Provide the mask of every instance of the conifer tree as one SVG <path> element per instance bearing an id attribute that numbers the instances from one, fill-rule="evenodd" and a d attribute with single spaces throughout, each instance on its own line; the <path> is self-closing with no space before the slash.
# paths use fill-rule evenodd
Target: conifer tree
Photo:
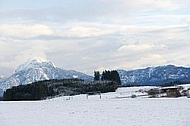
<path id="1" fill-rule="evenodd" d="M 100 80 L 100 75 L 99 71 L 94 71 L 94 79 L 95 81 Z"/>

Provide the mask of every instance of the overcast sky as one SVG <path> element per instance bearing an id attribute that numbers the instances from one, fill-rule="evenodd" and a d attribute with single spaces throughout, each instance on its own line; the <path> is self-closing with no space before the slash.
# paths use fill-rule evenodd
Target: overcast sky
<path id="1" fill-rule="evenodd" d="M 94 70 L 115 69 L 124 69 L 128 70 L 153 66 L 172 64 L 180 66 L 190 66 L 190 0 L 0 0 L 0 75 L 8 76 L 13 73 L 18 66 L 29 59 L 36 58 L 43 60 L 52 61 L 58 67 L 65 69 L 71 69 L 83 72 L 92 75 Z"/>

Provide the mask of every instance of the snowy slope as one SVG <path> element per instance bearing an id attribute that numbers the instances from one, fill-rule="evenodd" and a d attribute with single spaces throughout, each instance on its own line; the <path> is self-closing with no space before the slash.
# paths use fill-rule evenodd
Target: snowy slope
<path id="1" fill-rule="evenodd" d="M 185 98 L 166 98 L 154 99 L 142 98 L 144 97 L 134 99 L 130 98 L 116 98 L 122 96 L 143 88 L 141 87 L 139 88 L 121 88 L 117 90 L 117 92 L 102 94 L 101 100 L 98 95 L 90 96 L 87 100 L 86 95 L 81 95 L 70 97 L 63 97 L 55 98 L 51 100 L 40 101 L 30 102 L 32 101 L 22 102 L 0 102 L 0 108 L 1 112 L 0 117 L 0 124 L 3 126 L 190 126 L 190 119 L 189 121 L 190 114 L 190 103 L 189 99 Z M 148 86 L 144 88 L 149 88 Z"/>
<path id="2" fill-rule="evenodd" d="M 119 74 L 123 85 L 139 84 L 140 85 L 158 85 L 172 82 L 177 81 L 182 81 L 180 82 L 187 81 L 185 82 L 190 81 L 190 68 L 181 67 L 177 67 L 173 65 L 167 65 L 167 66 L 149 67 L 144 69 L 140 69 L 128 71 L 124 70 L 117 70 Z"/>
<path id="3" fill-rule="evenodd" d="M 67 70 L 61 69 L 57 67 L 51 62 L 44 62 L 39 60 L 33 59 L 35 60 L 30 60 L 21 65 L 16 69 L 14 74 L 11 76 L 7 78 L 0 81 L 0 88 L 5 90 L 13 86 L 23 85 L 24 84 L 28 84 L 36 81 L 54 79 L 72 78 L 78 78 L 86 80 L 89 80 L 94 79 L 90 76 L 73 70 Z"/>

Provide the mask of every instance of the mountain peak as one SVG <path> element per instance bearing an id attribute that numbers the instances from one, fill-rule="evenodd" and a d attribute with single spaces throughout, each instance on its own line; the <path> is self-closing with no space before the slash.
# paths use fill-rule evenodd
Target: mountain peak
<path id="1" fill-rule="evenodd" d="M 19 66 L 11 76 L 7 78 L 3 79 L 0 80 L 0 89 L 1 89 L 5 90 L 14 86 L 22 85 L 27 84 L 38 81 L 53 79 L 64 79 L 62 78 L 68 79 L 73 78 L 77 78 L 85 80 L 93 80 L 93 77 L 90 76 L 73 70 L 66 70 L 56 67 L 55 66 L 52 62 L 45 61 L 37 59 L 29 59 L 29 60 Z"/>
<path id="2" fill-rule="evenodd" d="M 49 67 L 54 68 L 56 67 L 54 64 L 54 63 L 46 61 L 39 59 L 29 59 L 24 63 L 22 64 L 14 71 L 17 72 L 25 70 L 39 68 L 48 67 L 51 68 Z"/>

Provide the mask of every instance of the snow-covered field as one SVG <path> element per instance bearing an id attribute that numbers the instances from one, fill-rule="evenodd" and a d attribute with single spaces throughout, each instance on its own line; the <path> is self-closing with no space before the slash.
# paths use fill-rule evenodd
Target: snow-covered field
<path id="1" fill-rule="evenodd" d="M 50 100 L 38 101 L 10 102 L 0 102 L 0 126 L 190 126 L 190 99 L 185 97 L 177 98 L 147 98 L 143 97 L 131 98 L 126 98 L 140 88 L 119 88 L 116 92 L 110 93 L 102 94 L 100 99 L 99 95 L 91 96 L 87 99 L 86 95 L 82 95 L 70 97 L 63 97 L 55 98 Z"/>

